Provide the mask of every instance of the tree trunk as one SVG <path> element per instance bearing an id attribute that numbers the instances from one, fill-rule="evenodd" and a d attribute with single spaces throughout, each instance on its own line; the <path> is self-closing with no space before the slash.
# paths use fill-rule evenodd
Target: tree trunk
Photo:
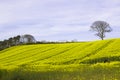
<path id="1" fill-rule="evenodd" d="M 102 40 L 104 40 L 103 37 Z"/>

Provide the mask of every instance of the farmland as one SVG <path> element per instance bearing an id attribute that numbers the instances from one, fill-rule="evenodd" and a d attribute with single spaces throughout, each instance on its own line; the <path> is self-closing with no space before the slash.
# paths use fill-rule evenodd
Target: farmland
<path id="1" fill-rule="evenodd" d="M 0 51 L 0 70 L 1 68 L 0 75 L 0 80 L 120 80 L 120 39 L 111 39 L 109 40 L 98 41 L 88 42 L 77 42 L 71 43 L 51 44 L 42 44 L 22 45 L 16 46 Z"/>

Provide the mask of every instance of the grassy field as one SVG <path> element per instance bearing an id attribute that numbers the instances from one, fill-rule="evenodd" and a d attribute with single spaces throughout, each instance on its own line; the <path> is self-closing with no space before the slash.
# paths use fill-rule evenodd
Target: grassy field
<path id="1" fill-rule="evenodd" d="M 0 80 L 120 80 L 120 39 L 110 39 L 112 40 L 108 40 L 89 42 L 79 42 L 73 43 L 53 44 L 44 44 L 28 45 L 24 45 L 16 46 L 0 51 Z"/>

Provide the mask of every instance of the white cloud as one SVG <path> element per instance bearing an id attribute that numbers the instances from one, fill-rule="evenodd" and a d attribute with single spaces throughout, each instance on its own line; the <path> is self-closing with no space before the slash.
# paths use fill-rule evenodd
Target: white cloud
<path id="1" fill-rule="evenodd" d="M 56 32 L 59 32 L 64 33 L 62 32 L 66 33 L 70 33 L 79 32 L 88 31 L 89 29 L 89 27 L 87 26 L 82 26 L 78 25 L 76 26 L 62 25 L 58 25 L 53 27 L 50 29 Z"/>
<path id="2" fill-rule="evenodd" d="M 94 21 L 98 20 L 102 20 L 106 21 L 110 24 L 112 28 L 120 28 L 119 25 L 120 25 L 119 20 L 120 22 L 120 1 L 118 0 L 41 0 L 1 0 L 0 3 L 0 32 L 1 40 L 5 38 L 19 34 L 24 34 L 28 33 L 29 34 L 33 34 L 34 36 L 45 37 L 51 36 L 51 38 L 55 39 L 54 36 L 54 35 L 58 35 L 60 36 L 67 33 L 69 34 L 67 36 L 72 33 L 76 33 L 76 36 L 78 32 L 87 32 L 88 34 L 89 27 Z M 89 35 L 86 34 L 86 36 L 83 34 L 85 38 L 86 39 Z M 120 37 L 120 35 L 117 34 L 118 37 Z M 74 36 L 70 36 L 72 40 L 72 38 Z M 114 35 L 116 35 L 115 32 Z"/>

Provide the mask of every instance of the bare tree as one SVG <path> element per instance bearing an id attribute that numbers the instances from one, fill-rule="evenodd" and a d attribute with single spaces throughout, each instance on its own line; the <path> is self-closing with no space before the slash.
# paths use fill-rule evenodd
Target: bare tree
<path id="1" fill-rule="evenodd" d="M 20 37 L 20 42 L 25 43 L 36 43 L 36 41 L 34 37 L 31 35 L 27 34 Z"/>
<path id="2" fill-rule="evenodd" d="M 103 40 L 105 37 L 105 33 L 107 32 L 111 32 L 112 30 L 112 29 L 108 23 L 104 21 L 96 21 L 90 26 L 92 31 L 96 31 L 98 33 L 94 34 L 99 37 Z"/>

